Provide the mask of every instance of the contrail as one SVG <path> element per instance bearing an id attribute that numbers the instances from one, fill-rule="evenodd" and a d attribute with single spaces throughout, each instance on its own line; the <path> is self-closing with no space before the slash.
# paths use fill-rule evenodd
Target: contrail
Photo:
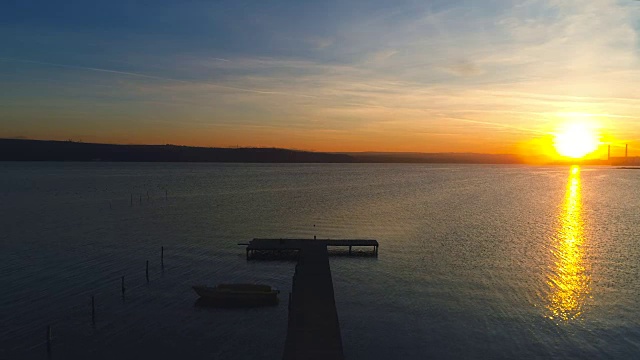
<path id="1" fill-rule="evenodd" d="M 549 135 L 553 133 L 551 133 L 539 130 L 522 127 L 512 125 L 483 121 L 476 120 L 472 120 L 464 118 L 453 117 L 447 116 L 446 118 L 456 121 L 476 124 L 487 125 L 492 127 L 508 129 L 514 130 L 518 130 L 523 132 L 532 133 L 543 135 Z"/>
<path id="2" fill-rule="evenodd" d="M 171 81 L 186 82 L 186 81 L 155 76 L 129 72 L 119 71 L 114 70 L 88 67 L 77 66 L 55 63 L 28 60 L 9 58 L 0 58 L 0 60 L 5 61 L 9 61 L 23 63 L 36 64 L 52 66 L 65 68 L 85 70 L 118 74 L 147 78 L 163 80 Z"/>
<path id="3" fill-rule="evenodd" d="M 207 82 L 200 82 L 164 77 L 150 75 L 139 73 L 120 71 L 108 69 L 71 65 L 56 63 L 45 62 L 29 60 L 9 58 L 0 57 L 0 61 L 9 61 L 23 63 L 44 65 L 65 68 L 99 72 L 116 74 L 143 78 L 188 84 L 194 84 L 201 85 L 203 84 L 231 90 L 261 94 L 274 94 L 303 97 L 312 98 L 316 98 L 315 96 L 300 94 L 268 91 L 236 87 Z M 226 59 L 219 59 L 224 61 Z"/>

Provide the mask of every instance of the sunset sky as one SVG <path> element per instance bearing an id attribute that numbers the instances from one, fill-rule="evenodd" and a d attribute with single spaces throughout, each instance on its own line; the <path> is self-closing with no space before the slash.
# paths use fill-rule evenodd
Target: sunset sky
<path id="1" fill-rule="evenodd" d="M 322 151 L 385 151 L 547 154 L 555 132 L 568 123 L 580 123 L 595 131 L 601 144 L 594 157 L 602 157 L 610 143 L 615 155 L 622 155 L 627 141 L 634 156 L 640 153 L 640 1 L 625 0 L 483 1 L 256 1 L 11 1 L 0 11 L 0 137 L 22 137 L 40 139 L 73 139 L 88 142 L 175 144 L 206 146 L 273 146 Z"/>

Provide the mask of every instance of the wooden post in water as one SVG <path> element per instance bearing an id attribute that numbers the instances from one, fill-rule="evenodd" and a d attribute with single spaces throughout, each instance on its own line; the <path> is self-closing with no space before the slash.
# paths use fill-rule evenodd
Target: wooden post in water
<path id="1" fill-rule="evenodd" d="M 149 262 L 147 259 L 146 264 L 146 280 L 148 284 L 149 281 Z"/>
<path id="2" fill-rule="evenodd" d="M 94 326 L 96 322 L 95 317 L 95 296 L 92 295 L 91 299 L 92 313 L 92 323 Z"/>
<path id="3" fill-rule="evenodd" d="M 161 266 L 163 269 L 164 265 L 163 259 L 164 257 L 164 246 L 161 246 Z"/>
<path id="4" fill-rule="evenodd" d="M 125 287 L 125 278 L 123 275 L 121 278 L 121 291 L 123 299 L 124 299 L 125 295 L 126 288 Z"/>
<path id="5" fill-rule="evenodd" d="M 51 325 L 48 325 L 47 328 L 46 340 L 47 348 L 47 352 L 49 356 L 51 355 L 51 351 L 52 339 L 52 330 Z"/>
<path id="6" fill-rule="evenodd" d="M 150 200 L 150 196 L 148 190 L 147 192 L 147 200 L 149 201 Z"/>
<path id="7" fill-rule="evenodd" d="M 142 196 L 141 194 L 139 200 L 140 204 L 142 204 Z"/>
<path id="8" fill-rule="evenodd" d="M 165 201 L 169 200 L 168 199 L 168 190 L 165 190 Z"/>
<path id="9" fill-rule="evenodd" d="M 349 254 L 351 257 L 352 253 L 352 247 L 350 244 L 349 249 Z"/>
<path id="10" fill-rule="evenodd" d="M 133 194 L 131 194 L 130 203 L 131 208 L 133 205 Z"/>

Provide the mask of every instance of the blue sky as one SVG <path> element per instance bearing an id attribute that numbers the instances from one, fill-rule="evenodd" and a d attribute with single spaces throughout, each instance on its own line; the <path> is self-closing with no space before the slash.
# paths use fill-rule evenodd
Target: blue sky
<path id="1" fill-rule="evenodd" d="M 91 2 L 13 1 L 0 12 L 0 123 L 0 136 L 130 143 L 173 143 L 210 146 L 282 146 L 316 150 L 449 151 L 518 152 L 546 140 L 561 122 L 588 121 L 607 138 L 640 147 L 640 98 L 636 84 L 640 83 L 639 46 L 640 2 L 607 0 L 583 1 L 493 1 L 346 1 L 314 2 L 284 1 L 130 1 Z"/>

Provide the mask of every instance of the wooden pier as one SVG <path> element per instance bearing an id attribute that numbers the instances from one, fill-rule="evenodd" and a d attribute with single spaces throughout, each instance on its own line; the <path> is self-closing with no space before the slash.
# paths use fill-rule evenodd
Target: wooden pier
<path id="1" fill-rule="evenodd" d="M 328 247 L 337 247 L 348 248 L 348 255 L 354 255 L 353 247 L 367 247 L 373 250 L 363 253 L 377 258 L 379 245 L 378 240 L 350 239 L 265 239 L 256 238 L 246 245 L 246 252 L 247 260 L 255 258 L 263 258 L 266 253 L 273 259 L 289 258 L 293 255 L 298 260 L 293 278 L 292 289 L 289 298 L 288 328 L 283 358 L 284 360 L 305 359 L 313 360 L 317 359 L 344 360 L 343 348 L 330 268 Z"/>
<path id="2" fill-rule="evenodd" d="M 283 238 L 279 239 L 255 238 L 250 243 L 241 245 L 247 245 L 246 250 L 246 256 L 247 260 L 255 258 L 262 258 L 258 255 L 270 255 L 275 258 L 286 257 L 297 254 L 305 244 L 311 243 L 320 244 L 326 247 L 343 248 L 348 249 L 348 255 L 355 255 L 354 248 L 371 248 L 372 251 L 363 254 L 373 256 L 378 256 L 378 252 L 379 244 L 377 240 L 363 239 L 290 239 Z"/>

